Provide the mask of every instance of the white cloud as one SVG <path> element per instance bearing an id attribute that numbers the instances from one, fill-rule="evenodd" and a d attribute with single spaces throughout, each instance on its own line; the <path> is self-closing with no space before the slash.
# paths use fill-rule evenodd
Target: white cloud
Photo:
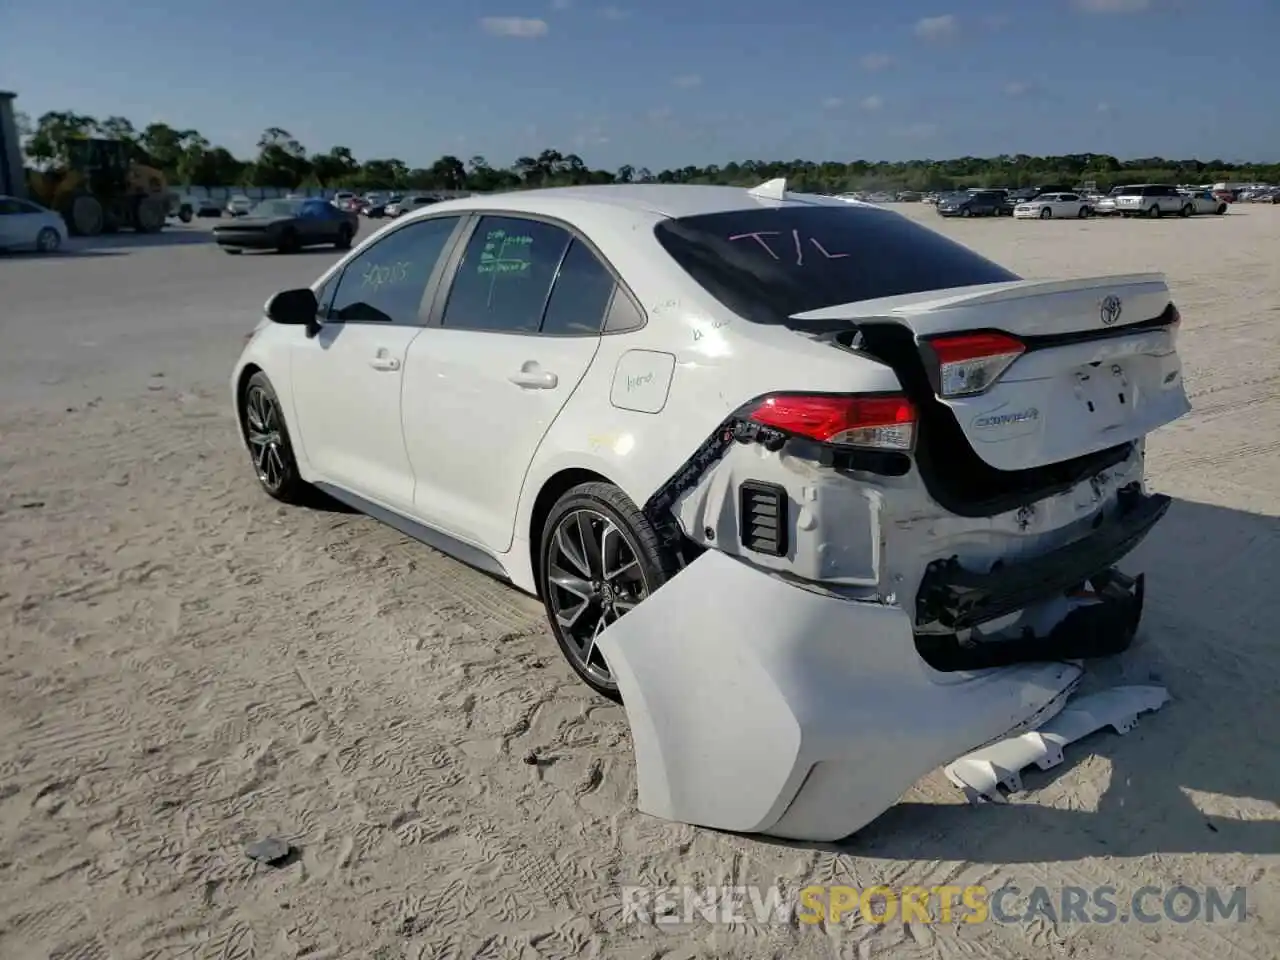
<path id="1" fill-rule="evenodd" d="M 882 97 L 878 95 L 869 95 L 861 100 L 859 105 L 863 110 L 870 111 L 878 111 L 885 105 Z"/>
<path id="2" fill-rule="evenodd" d="M 1082 12 L 1104 14 L 1119 14 L 1143 12 L 1149 10 L 1152 5 L 1151 0 L 1073 0 L 1073 5 Z"/>
<path id="3" fill-rule="evenodd" d="M 620 21 L 626 19 L 630 16 L 630 12 L 611 5 L 601 8 L 600 15 L 608 20 L 615 21 Z"/>
<path id="4" fill-rule="evenodd" d="M 914 29 L 917 36 L 922 39 L 929 40 L 943 40 L 955 36 L 959 28 L 957 18 L 953 15 L 948 14 L 923 18 L 917 21 Z"/>
<path id="5" fill-rule="evenodd" d="M 1011 81 L 1005 85 L 1004 91 L 1007 96 L 1014 97 L 1022 96 L 1028 93 L 1033 89 L 1031 83 L 1020 81 Z"/>
<path id="6" fill-rule="evenodd" d="M 702 84 L 702 76 L 695 74 L 689 74 L 675 77 L 672 82 L 674 86 L 685 89 L 690 89 L 698 87 Z"/>
<path id="7" fill-rule="evenodd" d="M 844 105 L 844 100 L 841 98 L 832 96 L 825 99 L 822 104 L 825 109 L 836 109 Z"/>
<path id="8" fill-rule="evenodd" d="M 480 23 L 483 30 L 491 35 L 508 37 L 529 38 L 538 38 L 547 35 L 549 28 L 546 21 L 539 19 L 502 16 L 489 16 L 481 18 Z"/>
<path id="9" fill-rule="evenodd" d="M 889 55 L 878 53 L 869 53 L 860 58 L 860 64 L 863 69 L 869 72 L 877 72 L 893 65 L 894 59 Z"/>

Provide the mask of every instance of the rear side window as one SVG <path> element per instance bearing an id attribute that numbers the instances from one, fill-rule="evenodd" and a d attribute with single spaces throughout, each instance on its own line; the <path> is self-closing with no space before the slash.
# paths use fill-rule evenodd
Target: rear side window
<path id="1" fill-rule="evenodd" d="M 789 206 L 709 214 L 664 221 L 655 228 L 658 241 L 677 263 L 717 300 L 745 319 L 763 323 L 783 323 L 790 315 L 840 304 L 955 287 L 1018 280 L 1019 276 L 957 243 L 899 214 L 870 207 Z"/>
<path id="2" fill-rule="evenodd" d="M 445 328 L 479 330 L 508 333 L 535 333 L 539 331 L 552 286 L 571 239 L 565 230 L 552 224 L 517 217 L 485 216 L 478 223 L 468 243 L 449 294 L 442 322 Z"/>
<path id="3" fill-rule="evenodd" d="M 547 335 L 598 335 L 616 286 L 613 277 L 587 246 L 575 238 L 571 243 L 563 259 L 543 316 L 540 332 Z"/>

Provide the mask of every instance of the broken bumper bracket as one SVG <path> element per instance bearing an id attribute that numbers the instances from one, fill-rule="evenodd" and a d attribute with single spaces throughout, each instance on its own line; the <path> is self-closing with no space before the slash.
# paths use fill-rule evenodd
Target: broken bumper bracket
<path id="1" fill-rule="evenodd" d="M 1140 542 L 1168 510 L 1172 500 L 1163 494 L 1133 498 L 1127 506 L 1122 503 L 1121 514 L 1097 531 L 1058 550 L 1017 564 L 1002 565 L 984 574 L 964 569 L 955 558 L 930 565 L 917 592 L 916 624 L 939 623 L 951 630 L 963 630 L 1020 611 L 1045 598 L 1071 590 L 1105 573 Z M 1140 611 L 1141 588 L 1136 591 Z"/>
<path id="2" fill-rule="evenodd" d="M 1031 661 L 1084 659 L 1116 655 L 1128 649 L 1136 634 L 1143 613 L 1145 578 L 1143 574 L 1131 579 L 1113 569 L 1093 578 L 1097 599 L 1073 609 L 1045 636 L 1028 631 L 1018 637 L 1006 639 L 974 638 L 962 642 L 954 635 L 916 635 L 916 645 L 921 655 L 933 668 L 943 672 L 995 668 Z"/>

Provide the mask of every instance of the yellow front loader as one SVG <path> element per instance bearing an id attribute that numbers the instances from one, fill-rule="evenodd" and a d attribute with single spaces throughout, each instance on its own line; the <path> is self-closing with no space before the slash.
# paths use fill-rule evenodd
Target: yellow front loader
<path id="1" fill-rule="evenodd" d="M 163 172 L 148 164 L 137 146 L 127 141 L 78 137 L 68 143 L 66 165 L 31 173 L 29 187 L 33 198 L 62 215 L 72 235 L 89 236 L 115 232 L 123 228 L 143 233 L 156 233 L 164 227 L 171 201 L 167 180 Z"/>

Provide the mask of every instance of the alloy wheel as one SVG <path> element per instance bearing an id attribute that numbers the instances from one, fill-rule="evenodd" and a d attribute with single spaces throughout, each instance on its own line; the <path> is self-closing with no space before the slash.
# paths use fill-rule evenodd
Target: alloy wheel
<path id="1" fill-rule="evenodd" d="M 554 529 L 548 556 L 545 587 L 556 624 L 568 654 L 573 657 L 579 669 L 603 686 L 615 687 L 615 681 L 597 646 L 598 637 L 606 628 L 648 596 L 649 589 L 635 546 L 615 521 L 601 512 L 586 507 L 567 512 Z"/>
<path id="2" fill-rule="evenodd" d="M 270 490 L 279 491 L 287 476 L 287 469 L 285 463 L 285 441 L 281 426 L 281 416 L 275 399 L 263 388 L 255 385 L 249 389 L 246 399 L 246 434 L 251 455 L 259 481 Z"/>

